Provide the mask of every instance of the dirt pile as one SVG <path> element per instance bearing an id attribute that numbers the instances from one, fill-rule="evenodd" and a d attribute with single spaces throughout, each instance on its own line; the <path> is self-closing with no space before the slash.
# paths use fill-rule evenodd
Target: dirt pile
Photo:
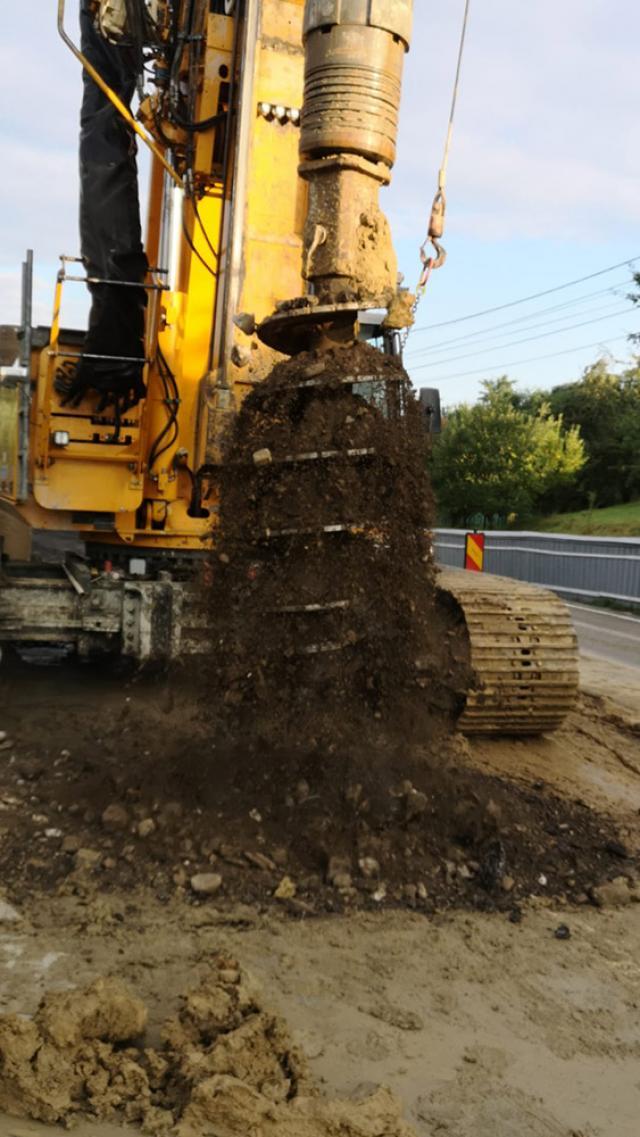
<path id="1" fill-rule="evenodd" d="M 339 1132 L 342 1137 L 411 1137 L 412 1131 L 402 1120 L 399 1103 L 384 1089 L 360 1101 L 327 1101 L 321 1098 L 309 1078 L 304 1058 L 292 1047 L 285 1023 L 265 1009 L 254 983 L 241 972 L 235 959 L 221 956 L 216 959 L 209 978 L 183 998 L 178 1014 L 164 1025 L 160 1049 L 143 1046 L 147 1015 L 145 1007 L 116 979 L 97 979 L 86 991 L 46 994 L 32 1021 L 12 1014 L 0 1018 L 0 1108 L 14 1115 L 68 1125 L 84 1118 L 127 1121 L 140 1125 L 145 1132 L 186 1137 L 246 1137 L 247 1132 L 259 1132 L 265 1137 L 328 1137 Z"/>
<path id="2" fill-rule="evenodd" d="M 433 504 L 426 468 L 426 439 L 422 415 L 400 363 L 364 344 L 302 354 L 280 365 L 247 398 L 237 417 L 222 472 L 220 518 L 212 580 L 219 685 L 227 709 L 230 738 L 244 747 L 251 741 L 291 751 L 322 752 L 376 746 L 384 749 L 430 739 L 449 728 L 460 709 L 466 684 L 464 651 L 456 653 L 436 605 L 430 532 Z M 430 681 L 422 690 L 417 684 L 416 661 L 425 659 Z"/>
<path id="3" fill-rule="evenodd" d="M 486 773 L 473 768 L 473 753 L 465 739 L 455 738 L 413 755 L 400 748 L 383 762 L 367 754 L 275 754 L 268 748 L 237 754 L 233 761 L 212 743 L 209 718 L 198 720 L 192 684 L 171 682 L 175 710 L 169 715 L 156 681 L 150 678 L 108 698 L 104 680 L 95 679 L 96 693 L 61 672 L 48 703 L 29 675 L 25 709 L 14 746 L 0 763 L 0 880 L 14 906 L 40 891 L 86 896 L 145 888 L 161 899 L 180 898 L 187 905 L 282 907 L 297 916 L 404 905 L 428 913 L 452 907 L 512 909 L 531 895 L 586 897 L 594 886 L 621 873 L 637 876 L 636 839 L 583 803 L 567 801 L 541 780 L 530 786 L 512 780 L 526 752 L 516 743 L 507 772 Z M 606 742 L 637 758 L 638 741 L 613 731 Z M 191 884 L 205 873 L 216 878 L 217 889 L 204 895 Z M 560 764 L 562 747 L 576 747 L 577 733 L 563 735 L 551 760 Z M 546 758 L 537 777 L 545 777 Z"/>

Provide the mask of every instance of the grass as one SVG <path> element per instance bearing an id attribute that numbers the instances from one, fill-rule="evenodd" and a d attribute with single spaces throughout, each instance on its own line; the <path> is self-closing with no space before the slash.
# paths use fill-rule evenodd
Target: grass
<path id="1" fill-rule="evenodd" d="M 600 536 L 629 536 L 640 537 L 640 500 L 634 502 L 604 508 L 559 514 L 537 519 L 533 527 L 539 531 Z"/>

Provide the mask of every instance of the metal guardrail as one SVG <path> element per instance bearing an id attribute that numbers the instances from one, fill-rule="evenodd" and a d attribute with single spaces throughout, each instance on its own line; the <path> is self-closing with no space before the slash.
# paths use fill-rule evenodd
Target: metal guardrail
<path id="1" fill-rule="evenodd" d="M 485 531 L 485 571 L 541 585 L 563 594 L 594 599 L 608 599 L 626 603 L 640 604 L 640 538 L 618 538 L 579 536 L 533 532 Z M 438 529 L 434 531 L 434 547 L 438 564 L 449 567 L 464 568 L 466 530 Z"/>

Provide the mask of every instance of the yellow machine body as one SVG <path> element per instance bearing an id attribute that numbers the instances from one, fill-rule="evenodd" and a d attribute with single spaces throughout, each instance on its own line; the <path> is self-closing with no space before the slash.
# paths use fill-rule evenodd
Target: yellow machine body
<path id="1" fill-rule="evenodd" d="M 5 553 L 24 556 L 24 541 L 15 542 L 15 528 L 74 530 L 84 539 L 125 548 L 201 550 L 209 540 L 216 510 L 213 479 L 202 516 L 190 516 L 193 471 L 218 460 L 220 443 L 229 414 L 272 366 L 275 353 L 232 323 L 235 312 L 253 313 L 256 324 L 275 309 L 277 302 L 302 292 L 302 242 L 308 186 L 298 175 L 300 119 L 304 79 L 302 35 L 304 0 L 259 0 L 252 27 L 227 15 L 207 14 L 203 31 L 207 43 L 195 103 L 198 120 L 216 116 L 228 100 L 231 81 L 240 93 L 234 138 L 229 140 L 226 179 L 222 164 L 228 118 L 197 136 L 192 178 L 197 211 L 157 158 L 152 157 L 146 247 L 149 263 L 145 377 L 147 397 L 125 415 L 118 441 L 113 443 L 113 414 L 95 415 L 95 398 L 88 397 L 76 408 L 62 406 L 53 381 L 61 362 L 79 354 L 81 344 L 60 325 L 66 282 L 80 280 L 84 266 L 64 257 L 55 288 L 52 323 L 44 344 L 35 337 L 30 363 L 32 387 L 27 496 L 21 500 L 13 467 L 17 461 L 18 419 L 15 390 L 3 387 L 0 426 L 0 475 L 0 531 L 5 537 Z M 168 409 L 157 357 L 158 345 L 175 376 L 180 398 L 176 437 L 151 470 L 148 460 L 152 443 L 167 421 Z"/>
<path id="2" fill-rule="evenodd" d="M 60 32 L 92 78 L 152 150 L 146 251 L 150 267 L 146 281 L 145 397 L 117 422 L 114 410 L 98 413 L 95 391 L 75 406 L 62 405 L 54 382 L 60 367 L 82 354 L 83 334 L 66 331 L 60 321 L 66 283 L 84 279 L 82 263 L 63 257 L 50 329 L 32 329 L 28 301 L 24 304 L 21 360 L 11 360 L 17 343 L 0 341 L 0 549 L 16 571 L 0 569 L 0 644 L 66 644 L 83 656 L 114 651 L 141 663 L 171 660 L 206 648 L 209 633 L 193 578 L 193 557 L 212 543 L 217 511 L 217 477 L 226 429 L 242 398 L 270 372 L 280 349 L 290 354 L 330 338 L 352 340 L 363 308 L 388 310 L 379 330 L 392 337 L 411 322 L 411 297 L 399 288 L 390 230 L 378 202 L 380 188 L 388 182 L 395 155 L 402 67 L 411 36 L 412 0 L 204 0 L 195 9 L 189 0 L 176 0 L 169 10 L 179 21 L 199 11 L 198 63 L 184 66 L 177 85 L 188 93 L 194 117 L 181 122 L 160 90 L 144 99 L 136 123 L 63 31 L 65 0 L 58 0 Z M 578 677 L 576 639 L 564 604 L 543 589 L 440 577 L 441 594 L 467 626 L 474 681 L 460 725 L 469 732 L 537 733 L 558 726 L 575 701 Z M 30 556 L 30 537 L 40 530 L 73 531 L 93 552 L 63 561 L 53 575 Z M 95 2 L 117 36 L 123 6 Z"/>

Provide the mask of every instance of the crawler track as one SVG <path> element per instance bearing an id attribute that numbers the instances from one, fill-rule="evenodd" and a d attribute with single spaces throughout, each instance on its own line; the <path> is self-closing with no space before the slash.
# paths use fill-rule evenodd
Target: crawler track
<path id="1" fill-rule="evenodd" d="M 468 694 L 465 708 L 458 725 L 467 734 L 538 734 L 557 729 L 575 704 L 579 681 L 577 640 L 567 606 L 558 596 L 542 588 L 503 577 L 448 570 L 441 573 L 438 580 L 440 590 L 454 597 L 462 610 L 470 642 L 471 662 L 475 675 L 475 684 Z"/>

